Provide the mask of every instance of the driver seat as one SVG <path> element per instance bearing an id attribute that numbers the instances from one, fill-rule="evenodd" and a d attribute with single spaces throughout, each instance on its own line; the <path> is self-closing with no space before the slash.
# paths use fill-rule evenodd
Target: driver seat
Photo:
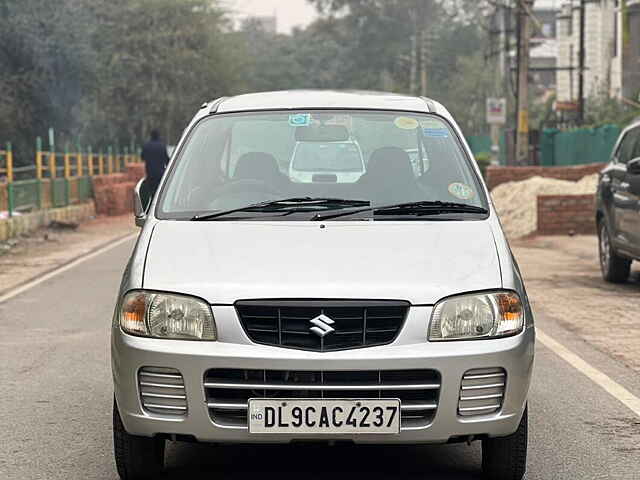
<path id="1" fill-rule="evenodd" d="M 276 160 L 272 155 L 262 152 L 250 152 L 241 156 L 238 161 L 233 177 L 234 180 L 255 180 L 263 182 L 267 185 L 279 188 L 283 187 L 287 183 L 288 179 L 280 170 Z"/>
<path id="2" fill-rule="evenodd" d="M 409 155 L 399 147 L 383 147 L 372 153 L 367 167 L 367 171 L 358 182 L 366 195 L 378 204 L 389 204 L 425 200 L 425 193 L 417 184 Z"/>

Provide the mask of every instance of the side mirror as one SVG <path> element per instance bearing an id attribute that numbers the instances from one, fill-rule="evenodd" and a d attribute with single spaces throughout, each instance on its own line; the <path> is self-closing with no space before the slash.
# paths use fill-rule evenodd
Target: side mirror
<path id="1" fill-rule="evenodd" d="M 640 175 L 640 157 L 630 160 L 627 164 L 627 172 L 632 175 Z"/>
<path id="2" fill-rule="evenodd" d="M 146 189 L 145 179 L 143 177 L 137 184 L 134 190 L 134 207 L 135 223 L 137 227 L 142 227 L 146 221 L 147 217 L 147 210 L 149 202 L 148 196 L 149 197 L 148 193 Z"/>

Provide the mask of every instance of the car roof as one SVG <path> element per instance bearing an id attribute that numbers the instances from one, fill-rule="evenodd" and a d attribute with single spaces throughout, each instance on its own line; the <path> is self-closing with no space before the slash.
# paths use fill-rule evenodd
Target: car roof
<path id="1" fill-rule="evenodd" d="M 435 103 L 428 99 L 424 98 L 384 92 L 365 91 L 313 90 L 291 90 L 283 91 L 244 94 L 221 99 L 212 105 L 217 113 L 269 110 L 306 109 L 362 109 L 408 111 L 424 113 L 436 110 Z"/>

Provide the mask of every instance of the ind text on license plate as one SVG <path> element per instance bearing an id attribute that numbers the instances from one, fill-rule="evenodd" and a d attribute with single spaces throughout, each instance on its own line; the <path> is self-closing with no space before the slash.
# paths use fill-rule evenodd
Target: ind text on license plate
<path id="1" fill-rule="evenodd" d="M 398 434 L 400 430 L 400 401 L 396 399 L 363 399 L 359 400 L 343 399 L 250 399 L 248 413 L 249 433 L 316 434 Z"/>

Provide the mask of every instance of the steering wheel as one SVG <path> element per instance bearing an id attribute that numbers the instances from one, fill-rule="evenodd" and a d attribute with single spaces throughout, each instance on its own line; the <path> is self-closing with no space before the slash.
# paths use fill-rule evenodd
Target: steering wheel
<path id="1" fill-rule="evenodd" d="M 220 202 L 224 202 L 224 204 L 236 203 L 240 206 L 253 203 L 269 200 L 271 196 L 275 199 L 282 198 L 282 192 L 278 189 L 259 180 L 248 179 L 232 180 L 223 186 L 218 191 L 217 197 L 212 203 L 211 207 L 215 207 Z"/>

